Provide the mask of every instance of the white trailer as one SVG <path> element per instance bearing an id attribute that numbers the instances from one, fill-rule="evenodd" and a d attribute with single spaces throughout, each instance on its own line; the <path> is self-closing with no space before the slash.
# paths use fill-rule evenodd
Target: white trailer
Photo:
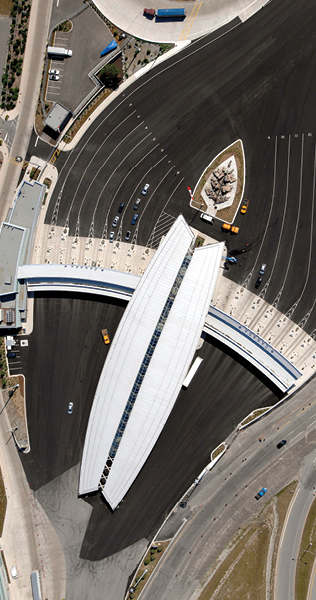
<path id="1" fill-rule="evenodd" d="M 33 600 L 42 600 L 42 597 L 40 583 L 39 570 L 35 570 L 31 572 L 31 580 L 32 592 Z"/>
<path id="2" fill-rule="evenodd" d="M 64 48 L 58 47 L 54 47 L 48 46 L 47 50 L 48 54 L 54 56 L 67 57 L 71 57 L 72 55 L 72 50 L 68 50 Z"/>
<path id="3" fill-rule="evenodd" d="M 200 365 L 203 360 L 202 358 L 198 357 L 197 357 L 192 365 L 185 378 L 182 385 L 185 388 L 187 388 L 192 380 Z"/>

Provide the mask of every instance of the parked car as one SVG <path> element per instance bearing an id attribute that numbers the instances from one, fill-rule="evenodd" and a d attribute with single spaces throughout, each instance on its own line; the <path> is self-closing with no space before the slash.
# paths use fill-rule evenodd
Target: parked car
<path id="1" fill-rule="evenodd" d="M 256 288 L 260 288 L 259 287 L 261 284 L 263 279 L 262 277 L 258 277 L 257 281 L 256 282 L 254 287 Z"/>
<path id="2" fill-rule="evenodd" d="M 150 184 L 146 183 L 142 191 L 142 194 L 145 195 L 146 195 L 147 191 L 149 187 L 149 185 Z"/>
<path id="3" fill-rule="evenodd" d="M 16 352 L 8 352 L 7 355 L 8 358 L 16 358 L 17 355 Z"/>
<path id="4" fill-rule="evenodd" d="M 247 211 L 249 203 L 249 200 L 245 199 L 246 200 L 243 200 L 240 212 L 243 214 L 245 214 Z"/>
<path id="5" fill-rule="evenodd" d="M 128 241 L 129 241 L 131 235 L 131 231 L 127 231 L 125 236 L 125 240 Z"/>
<path id="6" fill-rule="evenodd" d="M 117 216 L 116 216 L 112 224 L 112 227 L 116 227 L 119 221 L 119 217 Z"/>
<path id="7" fill-rule="evenodd" d="M 68 405 L 68 413 L 69 415 L 72 414 L 73 410 L 73 402 L 70 402 Z"/>
<path id="8" fill-rule="evenodd" d="M 122 202 L 121 202 L 118 209 L 118 212 L 121 213 L 124 207 L 124 203 Z"/>
<path id="9" fill-rule="evenodd" d="M 54 69 L 50 69 L 49 72 L 50 75 L 59 75 L 59 70 Z"/>
<path id="10" fill-rule="evenodd" d="M 278 450 L 279 449 L 284 446 L 287 442 L 286 439 L 281 440 L 277 445 Z"/>
<path id="11" fill-rule="evenodd" d="M 113 243 L 114 239 L 114 236 L 115 232 L 113 231 L 110 232 L 109 241 L 111 243 Z"/>
<path id="12" fill-rule="evenodd" d="M 262 264 L 259 272 L 260 275 L 264 275 L 266 268 L 266 264 Z"/>
<path id="13" fill-rule="evenodd" d="M 258 500 L 267 492 L 267 488 L 262 488 L 258 493 L 257 495 L 256 493 L 255 499 Z"/>
<path id="14" fill-rule="evenodd" d="M 138 214 L 134 214 L 134 216 L 131 222 L 131 225 L 135 225 L 136 222 L 138 218 Z"/>
<path id="15" fill-rule="evenodd" d="M 12 578 L 16 579 L 18 578 L 18 574 L 17 571 L 16 566 L 12 566 L 10 569 Z"/>
<path id="16" fill-rule="evenodd" d="M 58 75 L 51 75 L 50 74 L 49 79 L 53 81 L 58 81 L 60 79 Z"/>
<path id="17" fill-rule="evenodd" d="M 141 201 L 140 197 L 139 199 L 138 197 L 137 200 L 135 202 L 134 206 L 134 210 L 137 210 L 139 205 Z"/>

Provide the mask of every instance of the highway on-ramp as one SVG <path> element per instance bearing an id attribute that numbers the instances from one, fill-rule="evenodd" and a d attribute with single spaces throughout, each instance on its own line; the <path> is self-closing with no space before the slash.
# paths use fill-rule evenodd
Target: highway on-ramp
<path id="1" fill-rule="evenodd" d="M 316 459 L 310 456 L 304 467 L 299 487 L 297 489 L 285 521 L 280 541 L 276 566 L 275 587 L 275 600 L 295 600 L 295 578 L 297 563 L 302 558 L 299 554 L 300 544 L 306 518 L 312 503 L 315 499 L 316 473 L 314 463 Z"/>
<path id="2" fill-rule="evenodd" d="M 316 477 L 313 462 L 316 456 L 315 401 L 315 385 L 313 381 L 307 389 L 300 391 L 296 397 L 261 421 L 232 439 L 228 451 L 213 470 L 205 476 L 190 498 L 187 507 L 183 510 L 178 506 L 175 511 L 158 536 L 160 540 L 176 536 L 163 560 L 150 579 L 142 596 L 142 600 L 197 600 L 211 572 L 211 566 L 238 528 L 243 526 L 248 519 L 259 512 L 267 501 L 295 478 L 299 478 L 307 496 L 313 499 L 313 486 Z M 293 538 L 301 529 L 304 522 L 304 517 L 296 529 L 292 530 L 288 542 L 293 548 Z M 267 487 L 267 494 L 257 502 L 253 496 L 263 487 Z M 287 438 L 287 445 L 280 450 L 275 447 L 281 436 Z M 261 435 L 265 436 L 265 441 L 260 443 L 258 440 Z M 288 600 L 293 596 L 283 596 Z M 183 525 L 183 518 L 188 520 Z M 296 558 L 295 549 L 292 557 Z"/>

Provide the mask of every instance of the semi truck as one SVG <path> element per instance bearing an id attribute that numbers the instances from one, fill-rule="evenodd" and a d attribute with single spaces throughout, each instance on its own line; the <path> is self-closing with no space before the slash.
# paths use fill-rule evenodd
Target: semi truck
<path id="1" fill-rule="evenodd" d="M 148 17 L 165 18 L 185 18 L 186 14 L 186 12 L 185 8 L 179 8 L 159 9 L 145 8 L 144 11 L 144 15 Z"/>
<path id="2" fill-rule="evenodd" d="M 49 55 L 64 57 L 71 57 L 72 55 L 72 50 L 64 49 L 66 48 L 48 46 L 47 51 Z"/>

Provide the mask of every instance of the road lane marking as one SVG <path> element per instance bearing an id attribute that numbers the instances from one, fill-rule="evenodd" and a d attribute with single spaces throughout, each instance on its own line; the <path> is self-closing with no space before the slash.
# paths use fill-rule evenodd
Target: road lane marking
<path id="1" fill-rule="evenodd" d="M 185 40 L 187 37 L 189 33 L 195 19 L 203 3 L 203 0 L 200 0 L 200 2 L 196 2 L 193 7 L 191 13 L 178 41 Z"/>

